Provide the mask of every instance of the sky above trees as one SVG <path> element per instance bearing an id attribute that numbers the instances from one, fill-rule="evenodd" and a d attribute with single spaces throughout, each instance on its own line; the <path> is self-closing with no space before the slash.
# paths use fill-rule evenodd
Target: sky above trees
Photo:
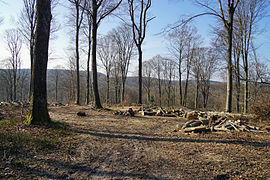
<path id="1" fill-rule="evenodd" d="M 168 51 L 166 37 L 161 33 L 169 24 L 173 24 L 179 20 L 182 15 L 190 16 L 202 12 L 203 10 L 196 6 L 191 1 L 183 0 L 153 0 L 150 12 L 151 15 L 156 17 L 150 22 L 147 30 L 146 37 L 143 47 L 143 60 L 147 60 L 158 54 L 165 56 L 169 56 Z M 47 68 L 53 68 L 57 66 L 67 67 L 68 51 L 68 47 L 72 44 L 69 33 L 70 29 L 67 25 L 69 11 L 67 7 L 68 3 L 64 0 L 60 0 L 59 4 L 55 10 L 54 15 L 56 15 L 56 22 L 62 26 L 56 34 L 58 37 L 50 42 L 51 52 L 50 60 Z M 5 18 L 0 27 L 0 60 L 6 59 L 10 56 L 4 38 L 6 29 L 18 28 L 17 21 L 23 6 L 23 0 L 6 1 L 0 6 L 0 17 Z M 266 29 L 260 36 L 256 37 L 256 45 L 260 48 L 258 52 L 262 59 L 267 59 L 270 55 L 270 33 L 266 30 L 270 29 L 270 17 L 266 17 L 261 23 L 261 28 Z M 205 16 L 196 19 L 191 23 L 197 27 L 199 33 L 202 37 L 206 47 L 210 42 L 212 37 L 211 33 L 212 29 L 211 26 L 216 26 L 216 21 L 213 17 Z M 99 28 L 99 34 L 105 34 L 110 31 L 119 24 L 120 20 L 114 17 L 110 17 L 103 22 Z M 29 52 L 26 46 L 24 45 L 23 49 L 21 53 L 22 63 L 22 68 L 30 68 Z M 137 60 L 136 56 L 131 63 L 131 67 L 137 67 Z M 129 70 L 131 75 L 136 74 L 135 68 Z M 86 61 L 85 57 L 82 61 L 82 66 Z M 128 16 L 126 20 L 129 20 Z M 266 61 L 266 64 L 270 63 Z"/>

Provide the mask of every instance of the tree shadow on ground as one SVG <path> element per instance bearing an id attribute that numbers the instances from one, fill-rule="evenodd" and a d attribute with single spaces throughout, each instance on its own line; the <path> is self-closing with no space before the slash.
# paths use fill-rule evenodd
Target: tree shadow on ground
<path id="1" fill-rule="evenodd" d="M 74 131 L 78 133 L 87 134 L 93 136 L 101 137 L 106 138 L 111 138 L 126 139 L 131 140 L 148 141 L 167 142 L 186 143 L 207 143 L 226 144 L 230 144 L 246 146 L 261 147 L 270 147 L 270 142 L 253 142 L 237 140 L 219 140 L 199 139 L 190 139 L 174 138 L 170 138 L 152 137 L 138 136 L 134 136 L 119 134 L 115 134 L 101 133 L 93 132 L 82 130 L 76 130 Z"/>
<path id="2" fill-rule="evenodd" d="M 84 178 L 90 178 L 93 176 L 107 177 L 126 178 L 140 178 L 152 180 L 172 180 L 168 178 L 157 177 L 143 173 L 131 173 L 112 171 L 106 171 L 98 170 L 98 168 L 91 168 L 85 165 L 81 164 L 74 164 L 67 162 L 63 162 L 54 160 L 46 159 L 39 159 L 40 162 L 46 163 L 50 166 L 61 169 L 69 173 L 58 174 L 54 172 L 55 173 L 48 171 L 38 169 L 40 168 L 30 167 L 25 167 L 30 173 L 32 176 L 39 177 L 54 179 L 73 179 L 71 174 L 77 173 L 81 174 L 83 173 L 87 173 L 87 177 Z"/>

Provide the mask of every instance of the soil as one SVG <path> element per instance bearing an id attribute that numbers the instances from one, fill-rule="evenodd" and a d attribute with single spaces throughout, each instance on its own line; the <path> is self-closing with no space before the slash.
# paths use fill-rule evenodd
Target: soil
<path id="1" fill-rule="evenodd" d="M 34 137 L 51 137 L 49 142 L 45 141 L 40 144 L 47 142 L 47 146 L 42 146 L 35 141 L 32 145 L 38 147 L 22 147 L 14 153 L 7 149 L 8 144 L 0 144 L 0 159 L 4 159 L 0 163 L 0 179 L 122 179 L 161 179 L 165 180 L 178 179 L 270 179 L 270 132 L 260 133 L 241 132 L 221 133 L 217 132 L 196 134 L 186 134 L 180 131 L 174 132 L 177 124 L 181 127 L 187 120 L 177 117 L 169 117 L 141 116 L 137 114 L 133 117 L 117 116 L 110 110 L 94 110 L 87 106 L 68 106 L 66 107 L 50 107 L 50 116 L 52 120 L 63 123 L 64 127 L 58 129 L 45 127 L 27 126 L 21 123 L 3 131 L 29 134 Z M 77 112 L 85 112 L 87 116 L 78 116 Z"/>

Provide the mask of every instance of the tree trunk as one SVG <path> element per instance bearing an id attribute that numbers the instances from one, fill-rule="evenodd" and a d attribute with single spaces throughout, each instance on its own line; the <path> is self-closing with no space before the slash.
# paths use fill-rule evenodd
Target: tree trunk
<path id="1" fill-rule="evenodd" d="M 181 68 L 180 66 L 182 65 L 179 65 L 179 92 L 180 98 L 179 96 L 180 104 L 181 105 L 183 105 L 183 101 L 182 86 L 182 79 L 181 75 L 182 77 Z"/>
<path id="2" fill-rule="evenodd" d="M 226 56 L 227 60 L 227 88 L 226 105 L 226 112 L 232 112 L 232 66 L 231 53 L 231 49 L 232 49 L 231 45 L 228 45 L 227 54 L 227 58 Z M 229 44 L 231 44 L 230 42 Z"/>
<path id="3" fill-rule="evenodd" d="M 226 105 L 226 112 L 232 112 L 232 93 L 233 85 L 232 87 L 233 76 L 232 57 L 232 50 L 233 32 L 233 18 L 236 6 L 235 8 L 234 5 L 234 1 L 231 2 L 230 5 L 228 0 L 228 22 L 224 22 L 224 27 L 227 32 L 227 52 L 226 56 L 227 66 L 227 86 Z"/>
<path id="4" fill-rule="evenodd" d="M 183 104 L 182 102 L 183 106 L 186 106 L 187 96 L 188 87 L 189 79 L 189 71 L 187 71 L 187 73 L 185 85 L 184 93 Z"/>
<path id="5" fill-rule="evenodd" d="M 123 104 L 125 99 L 125 79 L 123 79 L 122 82 L 122 86 L 121 99 L 121 104 Z"/>
<path id="6" fill-rule="evenodd" d="M 158 83 L 159 97 L 159 102 L 160 108 L 162 104 L 161 101 L 162 94 L 161 89 L 161 80 L 159 76 L 158 79 Z"/>
<path id="7" fill-rule="evenodd" d="M 103 108 L 102 107 L 100 100 L 98 88 L 98 81 L 97 66 L 96 59 L 97 41 L 97 27 L 98 29 L 97 20 L 97 11 L 96 7 L 93 8 L 92 17 L 92 38 L 91 42 L 92 44 L 91 48 L 92 66 L 92 79 L 94 95 L 94 99 L 95 107 L 99 109 Z"/>
<path id="8" fill-rule="evenodd" d="M 79 105 L 80 105 L 80 78 L 79 61 L 79 35 L 80 27 L 79 23 L 80 9 L 79 5 L 76 4 L 76 80 L 77 78 L 76 87 L 76 104 Z"/>
<path id="9" fill-rule="evenodd" d="M 56 75 L 55 88 L 55 92 L 56 90 L 55 95 L 55 101 L 58 102 L 58 77 L 59 79 L 58 75 L 59 74 Z M 57 73 L 59 72 L 55 72 Z"/>
<path id="10" fill-rule="evenodd" d="M 30 100 L 33 88 L 33 87 L 32 83 L 33 84 L 32 80 L 33 82 L 32 78 L 33 70 L 33 65 L 34 51 L 34 41 L 33 43 L 30 39 L 30 59 L 31 69 L 30 74 L 31 72 L 30 77 L 30 81 L 29 96 L 29 102 Z M 32 38 L 32 35 L 31 36 Z"/>
<path id="11" fill-rule="evenodd" d="M 141 44 L 139 44 L 138 47 L 138 51 L 139 59 L 138 57 L 139 63 L 139 72 L 138 76 L 139 88 L 138 103 L 138 104 L 142 104 L 142 53 Z"/>
<path id="12" fill-rule="evenodd" d="M 244 113 L 248 113 L 248 103 L 249 93 L 249 89 L 248 84 L 249 86 L 248 79 L 248 64 L 246 64 L 245 71 L 245 84 L 244 99 Z"/>
<path id="13" fill-rule="evenodd" d="M 17 69 L 14 69 L 13 72 L 13 101 L 16 101 L 17 97 L 16 93 L 17 89 Z"/>
<path id="14" fill-rule="evenodd" d="M 26 122 L 28 124 L 47 124 L 51 121 L 48 113 L 47 102 L 47 86 L 46 82 L 47 74 L 48 50 L 49 44 L 50 26 L 51 18 L 51 11 L 50 0 L 36 0 L 37 14 L 37 25 L 35 37 L 34 61 L 33 66 L 33 91 L 31 96 L 30 109 Z"/>
<path id="15" fill-rule="evenodd" d="M 240 94 L 241 92 L 240 87 L 241 89 L 240 85 L 241 87 L 240 80 L 240 66 L 239 61 L 239 57 L 238 55 L 236 62 L 236 112 L 239 113 L 240 111 Z"/>
<path id="16" fill-rule="evenodd" d="M 108 73 L 106 79 L 107 84 L 107 88 L 106 97 L 106 103 L 109 104 L 110 94 L 110 77 Z"/>
<path id="17" fill-rule="evenodd" d="M 90 101 L 90 66 L 91 50 L 91 35 L 89 34 L 89 35 L 88 38 L 88 49 L 87 64 L 87 88 L 86 92 L 87 90 L 86 95 L 86 104 L 88 105 Z M 91 26 L 89 25 L 89 33 L 92 31 L 91 30 L 90 26 L 91 28 Z"/>
<path id="18" fill-rule="evenodd" d="M 195 97 L 195 101 L 194 108 L 197 109 L 198 107 L 198 102 L 199 88 L 199 81 L 197 76 L 196 80 L 197 78 L 196 83 L 196 88 Z"/>

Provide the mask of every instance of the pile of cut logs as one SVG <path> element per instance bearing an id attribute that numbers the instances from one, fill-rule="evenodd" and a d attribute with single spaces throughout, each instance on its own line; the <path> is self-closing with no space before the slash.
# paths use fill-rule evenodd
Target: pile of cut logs
<path id="1" fill-rule="evenodd" d="M 167 109 L 160 107 L 155 106 L 151 107 L 141 107 L 139 110 L 143 116 L 156 116 L 173 117 L 180 117 L 178 116 L 183 117 L 185 113 L 186 112 L 182 109 L 177 109 L 171 108 Z"/>
<path id="2" fill-rule="evenodd" d="M 243 122 L 240 120 L 234 120 L 228 115 L 221 115 L 210 113 L 212 114 L 207 115 L 207 113 L 200 113 L 193 111 L 194 112 L 186 113 L 185 115 L 185 119 L 186 117 L 189 121 L 186 122 L 182 127 L 183 131 L 187 133 L 193 132 L 197 132 L 218 131 L 232 131 L 234 130 L 240 132 L 244 131 L 251 132 L 263 132 L 265 131 L 261 131 L 259 127 L 248 125 Z"/>

